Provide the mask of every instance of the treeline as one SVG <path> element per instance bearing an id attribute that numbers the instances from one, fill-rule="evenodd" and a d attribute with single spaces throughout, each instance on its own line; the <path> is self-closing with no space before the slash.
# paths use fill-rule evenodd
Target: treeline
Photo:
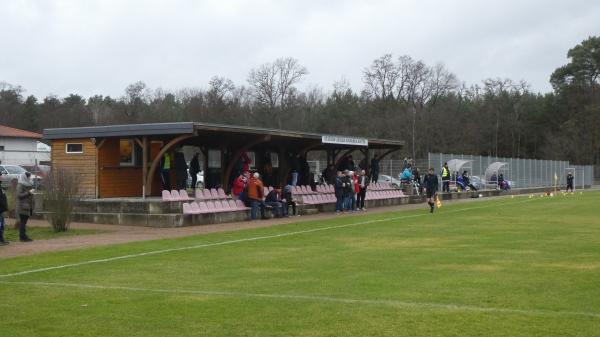
<path id="1" fill-rule="evenodd" d="M 363 70 L 364 89 L 358 93 L 345 81 L 338 81 L 331 89 L 313 88 L 302 92 L 297 86 L 309 72 L 293 58 L 282 58 L 255 68 L 250 72 L 246 83 L 240 84 L 219 76 L 211 78 L 206 89 L 152 90 L 141 81 L 129 85 L 122 96 L 116 98 L 98 95 L 87 98 L 74 94 L 62 98 L 51 96 L 41 99 L 25 95 L 24 88 L 0 82 L 0 123 L 38 132 L 45 128 L 176 121 L 193 121 L 232 124 L 405 140 L 407 145 L 404 155 L 419 158 L 430 152 L 458 153 L 509 157 L 559 159 L 581 164 L 600 164 L 600 37 L 591 37 L 568 51 L 569 62 L 549 75 L 554 91 L 544 94 L 531 92 L 528 83 L 499 78 L 482 80 L 481 84 L 467 86 L 441 64 L 429 65 L 408 56 L 393 57 L 390 53 L 375 60 Z"/>

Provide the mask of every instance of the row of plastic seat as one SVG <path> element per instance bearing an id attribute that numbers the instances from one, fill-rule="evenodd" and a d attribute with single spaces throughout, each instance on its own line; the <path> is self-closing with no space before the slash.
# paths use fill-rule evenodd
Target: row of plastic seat
<path id="1" fill-rule="evenodd" d="M 179 190 L 181 191 L 174 190 L 170 191 L 166 190 L 162 190 L 162 200 L 165 201 L 185 201 L 194 200 L 193 198 L 189 197 L 189 196 L 185 190 Z"/>
<path id="2" fill-rule="evenodd" d="M 196 189 L 195 197 L 199 200 L 212 200 L 227 199 L 231 198 L 229 196 L 225 194 L 224 190 L 221 188 L 216 189 L 214 188 L 207 189 L 209 188 L 201 190 L 200 189 Z"/>
<path id="3" fill-rule="evenodd" d="M 183 203 L 183 214 L 195 214 L 214 213 L 227 212 L 244 211 L 250 208 L 245 206 L 241 200 L 219 200 L 215 201 L 204 201 L 188 203 Z"/>
<path id="4" fill-rule="evenodd" d="M 395 190 L 393 191 L 389 190 L 387 191 L 383 191 L 367 192 L 364 200 L 374 200 L 387 199 L 403 197 L 405 196 L 401 190 Z M 314 204 L 335 203 L 336 199 L 335 195 L 329 193 L 327 194 L 307 195 L 302 197 L 302 202 L 306 204 Z"/>
<path id="5" fill-rule="evenodd" d="M 396 189 L 396 190 L 375 191 L 369 192 L 368 190 L 366 195 L 365 200 L 374 200 L 385 199 L 396 198 L 405 197 L 404 193 L 400 190 Z"/>
<path id="6" fill-rule="evenodd" d="M 379 182 L 377 183 L 372 183 L 369 185 L 369 189 L 374 190 L 386 190 L 397 189 L 392 184 L 388 182 L 384 182 L 380 183 Z"/>
<path id="7" fill-rule="evenodd" d="M 334 194 L 319 194 L 315 195 L 309 195 L 303 196 L 302 201 L 305 204 L 313 205 L 314 204 L 319 204 L 334 203 L 336 202 L 336 198 Z"/>

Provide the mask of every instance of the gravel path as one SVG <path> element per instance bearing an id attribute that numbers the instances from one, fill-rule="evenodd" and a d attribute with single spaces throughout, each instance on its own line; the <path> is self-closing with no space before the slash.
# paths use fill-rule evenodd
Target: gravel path
<path id="1" fill-rule="evenodd" d="M 174 228 L 158 228 L 135 226 L 127 226 L 103 224 L 75 223 L 70 224 L 72 228 L 91 229 L 98 229 L 108 232 L 96 234 L 81 235 L 34 241 L 29 243 L 13 242 L 5 246 L 0 246 L 0 259 L 21 256 L 32 255 L 38 253 L 60 251 L 123 243 L 135 242 L 168 238 L 174 238 L 216 232 L 227 232 L 253 228 L 259 228 L 291 223 L 295 223 L 318 220 L 324 220 L 339 216 L 332 213 L 323 213 L 314 215 L 286 218 L 228 223 Z M 408 204 L 370 209 L 366 212 L 359 212 L 340 216 L 349 217 L 366 214 L 372 214 L 403 210 L 420 209 L 427 211 L 425 204 Z M 42 220 L 30 220 L 27 226 L 49 226 L 47 222 Z M 444 202 L 448 203 L 457 203 L 470 202 L 487 199 L 472 199 L 468 198 Z"/>

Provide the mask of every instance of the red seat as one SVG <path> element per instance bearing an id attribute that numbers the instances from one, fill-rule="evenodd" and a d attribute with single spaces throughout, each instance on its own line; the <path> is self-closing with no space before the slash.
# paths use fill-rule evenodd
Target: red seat
<path id="1" fill-rule="evenodd" d="M 223 189 L 222 188 L 218 188 L 217 192 L 219 197 L 219 198 L 223 199 L 227 199 L 228 197 L 225 193 Z"/>
<path id="2" fill-rule="evenodd" d="M 211 187 L 210 192 L 212 199 L 219 199 L 218 191 L 214 188 L 212 188 Z"/>
<path id="3" fill-rule="evenodd" d="M 213 198 L 209 189 L 205 189 L 201 192 L 203 192 L 204 199 L 207 200 L 213 199 Z"/>

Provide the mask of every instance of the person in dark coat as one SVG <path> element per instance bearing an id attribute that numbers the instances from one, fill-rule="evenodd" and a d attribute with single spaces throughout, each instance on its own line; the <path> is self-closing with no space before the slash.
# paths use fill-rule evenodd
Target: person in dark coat
<path id="1" fill-rule="evenodd" d="M 369 184 L 368 178 L 366 174 L 365 170 L 361 170 L 358 179 L 359 191 L 357 195 L 357 209 L 364 211 L 366 210 L 365 205 L 365 201 L 367 188 Z"/>
<path id="2" fill-rule="evenodd" d="M 281 190 L 276 187 L 268 193 L 265 198 L 265 204 L 272 207 L 275 211 L 276 217 L 287 216 L 287 206 L 284 207 L 285 203 L 282 197 Z"/>
<path id="3" fill-rule="evenodd" d="M 300 156 L 299 158 L 300 170 L 299 174 L 300 176 L 300 185 L 311 185 L 310 176 L 310 166 L 308 162 L 304 156 Z"/>
<path id="4" fill-rule="evenodd" d="M 197 181 L 197 175 L 200 171 L 200 166 L 198 156 L 199 158 L 199 153 L 195 153 L 191 160 L 190 165 L 189 172 L 191 176 L 191 188 L 195 190 L 196 189 Z"/>
<path id="5" fill-rule="evenodd" d="M 33 194 L 34 190 L 30 172 L 26 172 L 21 175 L 18 181 L 16 192 L 17 197 L 16 208 L 16 213 L 19 218 L 19 238 L 21 242 L 29 242 L 33 240 L 27 236 L 26 229 L 27 221 L 32 214 L 33 216 L 34 204 Z"/>
<path id="6" fill-rule="evenodd" d="M 344 190 L 344 211 L 348 210 L 349 211 L 355 211 L 352 209 L 353 199 L 354 201 L 355 190 L 354 183 L 352 177 L 353 172 L 345 170 L 343 174 L 342 181 L 343 186 Z"/>
<path id="7" fill-rule="evenodd" d="M 337 171 L 337 174 L 334 186 L 334 190 L 336 199 L 336 213 L 339 213 L 343 211 L 344 203 L 344 189 L 343 180 L 342 182 L 343 175 L 341 171 Z"/>
<path id="8" fill-rule="evenodd" d="M 370 171 L 370 181 L 374 183 L 377 183 L 380 170 L 380 165 L 379 160 L 377 155 L 374 155 L 373 159 L 371 160 Z"/>
<path id="9" fill-rule="evenodd" d="M 435 175 L 433 168 L 430 168 L 427 175 L 423 178 L 423 183 L 426 190 L 427 203 L 429 204 L 430 208 L 430 213 L 433 213 L 435 208 L 435 198 L 437 194 L 439 183 L 437 175 Z"/>
<path id="10" fill-rule="evenodd" d="M 184 154 L 180 151 L 176 151 L 174 154 L 174 167 L 176 178 L 176 188 L 179 190 L 186 189 L 187 183 L 187 178 L 188 174 L 187 171 L 188 167 L 185 158 Z"/>
<path id="11" fill-rule="evenodd" d="M 571 171 L 567 175 L 567 183 L 566 192 L 573 192 L 574 188 L 574 177 Z"/>
<path id="12" fill-rule="evenodd" d="M 2 184 L 3 177 L 2 176 L 2 172 L 0 172 L 0 245 L 5 245 L 9 243 L 4 238 L 5 219 L 3 215 L 4 212 L 8 211 L 8 202 L 7 197 L 3 190 L 1 186 Z"/>

